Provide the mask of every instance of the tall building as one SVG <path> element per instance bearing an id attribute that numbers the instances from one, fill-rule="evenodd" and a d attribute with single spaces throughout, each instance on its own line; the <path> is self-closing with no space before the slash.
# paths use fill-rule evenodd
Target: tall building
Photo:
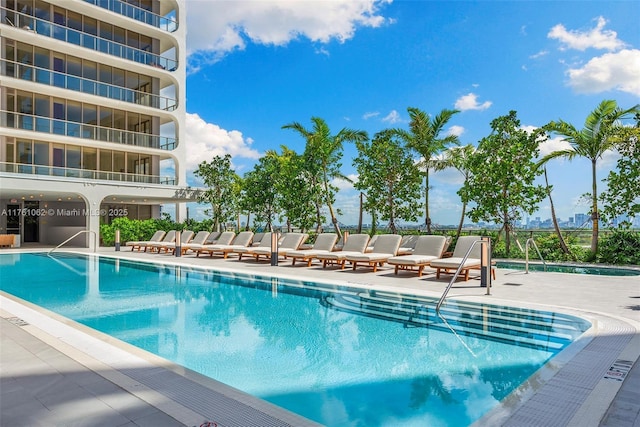
<path id="1" fill-rule="evenodd" d="M 186 179 L 184 134 L 186 61 L 186 21 L 184 0 L 0 0 L 0 203 L 0 234 L 19 234 L 19 241 L 58 244 L 78 231 L 85 230 L 75 241 L 86 247 L 99 232 L 99 226 L 119 216 L 142 219 L 159 216 L 161 203 L 176 203 L 177 220 L 184 209 Z"/>

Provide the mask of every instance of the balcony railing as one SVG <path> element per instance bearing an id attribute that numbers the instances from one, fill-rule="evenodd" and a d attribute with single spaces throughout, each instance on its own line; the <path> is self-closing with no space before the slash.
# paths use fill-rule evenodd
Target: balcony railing
<path id="1" fill-rule="evenodd" d="M 172 138 L 99 126 L 29 114 L 0 110 L 0 127 L 18 129 L 59 135 L 115 143 L 166 150 L 173 150 L 176 146 L 177 140 Z"/>
<path id="2" fill-rule="evenodd" d="M 174 59 L 149 52 L 148 50 L 131 47 L 114 41 L 102 38 L 96 35 L 90 34 L 29 15 L 2 7 L 1 8 L 4 23 L 30 31 L 34 31 L 35 33 L 76 45 L 81 46 L 107 54 L 151 66 L 171 71 L 175 71 L 178 66 L 178 62 Z"/>
<path id="3" fill-rule="evenodd" d="M 162 96 L 105 83 L 95 80 L 89 79 L 26 64 L 15 61 L 2 60 L 0 69 L 0 73 L 5 76 L 26 80 L 103 97 L 169 111 L 174 111 L 177 107 L 177 100 Z"/>
<path id="4" fill-rule="evenodd" d="M 174 177 L 117 172 L 103 171 L 43 165 L 4 162 L 0 162 L 0 172 L 5 173 L 12 173 L 71 178 L 114 181 L 149 184 L 176 185 L 177 180 Z"/>
<path id="5" fill-rule="evenodd" d="M 120 0 L 84 0 L 84 1 L 119 14 L 153 26 L 168 32 L 174 32 L 178 27 L 177 21 L 171 17 L 162 16 L 137 6 L 125 2 Z"/>

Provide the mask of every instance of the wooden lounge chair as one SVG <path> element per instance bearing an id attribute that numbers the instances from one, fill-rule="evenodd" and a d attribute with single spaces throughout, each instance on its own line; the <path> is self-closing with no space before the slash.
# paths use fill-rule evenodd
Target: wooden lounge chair
<path id="1" fill-rule="evenodd" d="M 256 240 L 255 235 L 254 236 L 253 242 L 251 245 L 240 247 L 234 248 L 232 251 L 238 255 L 238 260 L 242 260 L 243 255 L 252 255 L 255 250 L 259 248 L 271 248 L 271 237 L 272 233 L 266 232 L 259 235 L 260 240 Z"/>
<path id="2" fill-rule="evenodd" d="M 173 253 L 178 243 L 174 240 L 173 242 L 160 243 L 151 245 L 152 250 L 156 250 L 159 254 L 160 252 Z M 180 245 L 188 243 L 194 236 L 194 232 L 189 230 L 184 230 L 180 232 Z"/>
<path id="3" fill-rule="evenodd" d="M 360 254 L 365 252 L 369 239 L 369 235 L 365 234 L 351 234 L 346 240 L 341 251 L 334 251 L 330 253 L 322 254 L 317 255 L 317 259 L 322 260 L 324 269 L 329 264 L 337 264 L 341 266 L 341 269 L 344 269 L 347 255 Z"/>
<path id="4" fill-rule="evenodd" d="M 457 269 L 462 265 L 461 273 L 464 274 L 464 280 L 468 282 L 469 278 L 470 270 L 480 268 L 481 262 L 481 244 L 475 244 L 467 259 L 462 263 L 464 257 L 472 246 L 475 241 L 481 240 L 481 236 L 463 236 L 458 239 L 451 257 L 435 259 L 430 262 L 430 267 L 436 268 L 436 278 L 440 278 L 441 273 L 450 274 L 454 274 Z"/>
<path id="5" fill-rule="evenodd" d="M 373 268 L 373 272 L 376 272 L 378 267 L 383 265 L 390 258 L 397 255 L 402 238 L 400 235 L 388 234 L 379 235 L 371 252 L 360 254 L 351 254 L 346 256 L 346 261 L 349 261 L 352 265 L 352 269 L 356 270 L 358 264 L 365 264 Z"/>
<path id="6" fill-rule="evenodd" d="M 166 232 L 162 230 L 157 230 L 153 235 L 148 241 L 130 241 L 126 243 L 126 246 L 130 246 L 133 252 L 136 248 L 139 252 L 144 246 L 146 252 L 146 244 L 153 242 L 159 242 L 166 236 Z"/>
<path id="7" fill-rule="evenodd" d="M 210 243 L 206 243 L 202 245 L 192 245 L 191 250 L 195 252 L 198 258 L 201 253 L 209 253 L 211 257 L 213 253 L 212 251 L 217 249 L 220 247 L 225 246 L 230 244 L 236 236 L 235 232 L 231 231 L 227 231 L 220 234 L 215 242 Z"/>
<path id="8" fill-rule="evenodd" d="M 288 251 L 297 250 L 302 243 L 308 238 L 308 234 L 304 233 L 290 232 L 292 233 L 285 233 L 278 245 L 278 257 L 284 257 L 286 260 Z M 253 255 L 257 262 L 262 256 L 269 260 L 271 256 L 271 248 L 269 244 L 269 247 L 265 247 L 261 246 L 254 249 L 251 255 Z"/>
<path id="9" fill-rule="evenodd" d="M 155 249 L 156 245 L 159 245 L 167 243 L 175 242 L 176 236 L 176 230 L 169 230 L 162 239 L 163 240 L 157 241 L 141 242 L 141 247 L 144 247 L 144 252 L 147 252 L 147 248 L 148 249 L 153 252 Z"/>
<path id="10" fill-rule="evenodd" d="M 313 260 L 319 255 L 330 253 L 332 252 L 338 238 L 337 233 L 321 233 L 316 238 L 316 240 L 310 249 L 302 250 L 292 250 L 287 253 L 287 258 L 292 258 L 292 266 L 295 265 L 297 259 L 300 259 L 306 262 L 308 267 L 312 264 Z"/>
<path id="11" fill-rule="evenodd" d="M 413 250 L 410 254 L 395 256 L 388 259 L 388 263 L 395 266 L 395 274 L 398 274 L 399 269 L 408 270 L 413 270 L 417 268 L 418 276 L 422 276 L 424 268 L 429 265 L 432 260 L 442 258 L 445 249 L 447 238 L 444 236 L 426 235 L 424 236 L 418 236 Z"/>
<path id="12" fill-rule="evenodd" d="M 207 251 L 209 252 L 211 257 L 215 254 L 221 255 L 226 259 L 230 253 L 234 252 L 234 249 L 242 247 L 247 247 L 251 244 L 253 237 L 254 233 L 251 231 L 243 231 L 238 234 L 233 240 L 230 244 L 223 245 L 219 244 L 211 245 L 209 246 Z"/>
<path id="13" fill-rule="evenodd" d="M 211 233 L 207 231 L 200 231 L 189 241 L 181 244 L 181 255 L 185 254 L 195 245 L 201 245 L 205 243 L 209 237 Z M 169 246 L 170 251 L 174 254 L 176 245 L 174 244 Z"/>

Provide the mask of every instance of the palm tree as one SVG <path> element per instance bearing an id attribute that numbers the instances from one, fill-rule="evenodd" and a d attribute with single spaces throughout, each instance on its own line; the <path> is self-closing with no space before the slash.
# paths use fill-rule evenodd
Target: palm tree
<path id="1" fill-rule="evenodd" d="M 601 158 L 606 151 L 614 149 L 616 141 L 616 134 L 622 126 L 621 121 L 631 114 L 638 112 L 638 105 L 626 110 L 620 109 L 615 100 L 604 100 L 586 118 L 584 128 L 580 130 L 576 129 L 573 125 L 562 120 L 551 122 L 544 127 L 548 132 L 552 132 L 564 137 L 563 140 L 569 143 L 571 147 L 566 149 L 553 152 L 545 156 L 539 161 L 539 165 L 545 165 L 550 159 L 564 158 L 571 160 L 576 157 L 583 157 L 591 160 L 592 190 L 591 195 L 592 205 L 591 209 L 592 229 L 591 252 L 592 258 L 597 254 L 599 225 L 598 200 L 596 172 L 597 161 Z"/>
<path id="2" fill-rule="evenodd" d="M 410 116 L 409 131 L 398 129 L 395 130 L 400 137 L 405 140 L 408 146 L 414 150 L 422 157 L 421 164 L 425 180 L 425 222 L 427 229 L 427 233 L 431 234 L 431 221 L 429 213 L 429 182 L 430 160 L 451 145 L 459 145 L 459 141 L 458 137 L 454 135 L 450 135 L 440 138 L 440 134 L 451 117 L 461 111 L 444 109 L 437 115 L 432 120 L 428 114 L 417 108 L 409 107 L 407 110 Z"/>
<path id="3" fill-rule="evenodd" d="M 469 162 L 475 152 L 475 148 L 472 144 L 459 147 L 453 147 L 443 152 L 442 157 L 433 159 L 429 162 L 431 167 L 435 171 L 440 171 L 450 167 L 457 169 L 462 175 L 464 179 L 464 183 L 466 183 L 470 175 L 468 167 Z M 458 227 L 457 229 L 455 241 L 459 238 L 463 226 L 466 213 L 467 202 L 463 200 L 462 211 Z"/>
<path id="4" fill-rule="evenodd" d="M 332 136 L 328 126 L 324 120 L 318 117 L 312 117 L 313 128 L 309 130 L 304 128 L 300 123 L 295 122 L 282 126 L 283 129 L 292 129 L 304 137 L 306 141 L 305 151 L 303 155 L 307 161 L 308 170 L 319 178 L 319 182 L 322 187 L 322 194 L 336 232 L 340 237 L 342 236 L 333 206 L 336 189 L 329 183 L 334 178 L 349 179 L 340 172 L 343 142 L 356 142 L 365 141 L 369 138 L 367 132 L 343 128 L 336 134 Z"/>

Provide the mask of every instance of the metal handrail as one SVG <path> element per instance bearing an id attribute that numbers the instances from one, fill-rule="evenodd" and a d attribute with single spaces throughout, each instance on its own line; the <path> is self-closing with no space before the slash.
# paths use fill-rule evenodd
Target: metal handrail
<path id="1" fill-rule="evenodd" d="M 136 132 L 61 119 L 30 113 L 24 113 L 0 109 L 0 127 L 10 128 L 91 140 L 119 144 L 170 151 L 175 149 L 178 141 L 174 138 L 140 132 Z"/>
<path id="2" fill-rule="evenodd" d="M 1 61 L 0 73 L 5 76 L 28 81 L 33 81 L 50 86 L 60 87 L 66 89 L 149 107 L 166 111 L 174 111 L 177 107 L 177 99 L 125 87 L 67 73 L 58 71 L 48 68 L 31 65 L 27 63 L 5 59 Z"/>
<path id="3" fill-rule="evenodd" d="M 534 240 L 532 236 L 526 241 L 525 246 L 525 274 L 529 274 L 529 247 L 531 243 L 535 249 L 538 255 L 543 264 L 544 271 L 546 271 L 547 266 L 545 261 L 542 256 L 537 245 Z"/>
<path id="4" fill-rule="evenodd" d="M 75 234 L 47 252 L 47 256 L 53 252 L 79 235 L 85 233 L 91 233 L 95 236 L 94 241 L 94 253 L 97 252 L 97 242 L 98 238 L 96 232 L 92 230 L 82 230 L 75 233 Z"/>
<path id="5" fill-rule="evenodd" d="M 48 165 L 41 165 L 28 163 L 0 162 L 0 175 L 3 173 L 12 173 L 50 176 L 64 178 L 83 179 L 106 181 L 112 181 L 134 183 L 169 185 L 176 185 L 177 181 L 176 177 L 168 176 L 139 174 L 131 173 L 85 169 L 73 168 Z"/>
<path id="6" fill-rule="evenodd" d="M 475 240 L 472 244 L 462 259 L 458 267 L 451 280 L 444 291 L 438 302 L 436 306 L 436 313 L 439 313 L 440 308 L 453 284 L 456 280 L 458 276 L 463 268 L 464 264 L 468 258 L 476 244 L 485 244 L 489 245 L 488 250 L 490 254 L 490 241 L 488 240 Z M 490 279 L 491 271 L 489 271 L 489 280 L 487 284 L 487 295 L 490 291 L 490 285 L 491 281 Z M 489 269 L 491 269 L 491 263 L 488 259 Z"/>
<path id="7" fill-rule="evenodd" d="M 170 57 L 134 47 L 63 25 L 58 24 L 52 21 L 43 19 L 5 7 L 0 7 L 0 14 L 5 17 L 4 21 L 15 27 L 30 31 L 36 34 L 52 38 L 124 59 L 173 72 L 178 69 L 178 61 Z"/>

